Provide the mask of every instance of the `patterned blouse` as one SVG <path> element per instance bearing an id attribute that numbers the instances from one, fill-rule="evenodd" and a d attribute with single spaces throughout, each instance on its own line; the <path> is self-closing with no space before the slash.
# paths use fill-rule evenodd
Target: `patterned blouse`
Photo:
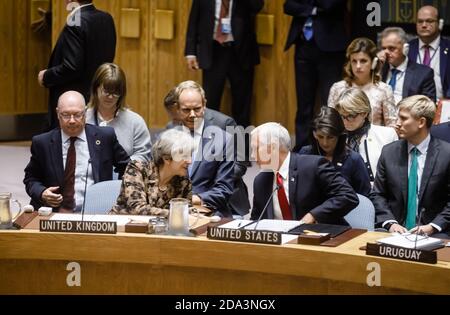
<path id="1" fill-rule="evenodd" d="M 372 111 L 372 124 L 384 126 L 394 127 L 397 116 L 397 108 L 395 104 L 393 93 L 391 87 L 385 83 L 380 81 L 376 84 L 369 83 L 363 86 L 352 85 L 361 88 L 369 98 Z M 349 88 L 348 84 L 343 80 L 333 84 L 329 93 L 328 106 L 334 108 L 342 92 L 348 88 Z"/>
<path id="2" fill-rule="evenodd" d="M 167 217 L 169 213 L 169 203 L 172 198 L 185 198 L 191 201 L 192 197 L 192 183 L 187 177 L 174 176 L 171 180 L 166 189 L 162 190 L 159 186 L 159 174 L 158 169 L 152 161 L 147 162 L 139 161 L 131 161 L 128 165 L 123 176 L 121 190 L 115 206 L 111 209 L 110 214 L 154 215 L 163 216 Z"/>

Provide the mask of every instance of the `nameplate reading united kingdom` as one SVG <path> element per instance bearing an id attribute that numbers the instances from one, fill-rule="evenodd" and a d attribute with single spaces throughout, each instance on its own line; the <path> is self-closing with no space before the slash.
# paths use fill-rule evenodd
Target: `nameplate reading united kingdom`
<path id="1" fill-rule="evenodd" d="M 423 250 L 411 248 L 398 247 L 393 245 L 379 244 L 367 243 L 366 250 L 367 255 L 383 257 L 403 260 L 419 262 L 431 264 L 437 264 L 437 253 L 434 251 Z"/>
<path id="2" fill-rule="evenodd" d="M 282 233 L 278 232 L 259 230 L 232 229 L 216 227 L 207 227 L 207 238 L 211 239 L 242 242 L 260 243 L 267 244 L 280 245 L 282 240 Z"/>
<path id="3" fill-rule="evenodd" d="M 39 227 L 40 232 L 58 232 L 81 233 L 109 234 L 117 234 L 117 222 L 99 221 L 79 221 L 57 220 L 40 220 Z"/>

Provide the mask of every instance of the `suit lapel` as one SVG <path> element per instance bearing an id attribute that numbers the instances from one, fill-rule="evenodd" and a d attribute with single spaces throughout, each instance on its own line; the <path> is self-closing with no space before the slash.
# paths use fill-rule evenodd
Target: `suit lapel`
<path id="1" fill-rule="evenodd" d="M 405 72 L 404 83 L 403 82 L 402 94 L 403 98 L 407 97 L 408 91 L 408 87 L 412 85 L 413 78 L 414 76 L 410 69 L 409 64 L 412 61 L 408 61 L 408 65 Z"/>
<path id="2" fill-rule="evenodd" d="M 424 167 L 421 179 L 421 183 L 420 187 L 418 204 L 420 205 L 421 200 L 423 196 L 423 192 L 424 192 L 428 183 L 430 177 L 431 177 L 434 167 L 436 163 L 437 157 L 439 154 L 439 144 L 432 138 L 431 137 L 428 149 Z"/>
<path id="3" fill-rule="evenodd" d="M 408 160 L 409 154 L 407 146 L 407 141 L 403 140 L 402 139 L 401 143 L 399 155 L 401 157 L 407 157 L 405 158 L 399 158 L 400 162 L 399 175 L 401 190 L 403 198 L 404 203 L 405 205 L 407 204 L 408 182 Z"/>
<path id="4" fill-rule="evenodd" d="M 56 167 L 52 168 L 55 170 L 55 177 L 58 183 L 60 183 L 60 187 L 64 186 L 63 185 L 64 177 L 64 167 L 63 160 L 62 145 L 61 130 L 59 129 L 53 132 L 51 136 L 50 145 L 50 157 L 52 164 Z"/>
<path id="5" fill-rule="evenodd" d="M 94 182 L 97 183 L 99 180 L 100 158 L 100 153 L 102 146 L 102 142 L 97 132 L 89 127 L 90 126 L 86 125 L 85 130 L 89 151 L 90 160 L 91 162 Z"/>
<path id="6" fill-rule="evenodd" d="M 297 218 L 297 212 L 295 199 L 297 190 L 297 172 L 298 172 L 297 168 L 297 164 L 295 160 L 295 154 L 291 152 L 289 167 L 289 179 L 288 177 L 289 185 L 289 203 L 292 216 L 294 220 Z"/>
<path id="7" fill-rule="evenodd" d="M 419 42 L 417 38 L 410 43 L 410 52 L 408 58 L 413 61 L 416 62 L 418 54 L 419 54 Z"/>
<path id="8" fill-rule="evenodd" d="M 271 194 L 273 193 L 273 189 L 274 173 L 272 172 L 264 172 L 263 175 L 265 179 L 265 180 L 262 181 L 264 184 L 262 188 L 262 192 L 261 196 L 266 196 L 261 199 L 265 201 L 262 205 L 261 212 L 266 203 L 269 199 L 270 198 L 269 204 L 267 206 L 266 212 L 266 216 L 264 217 L 263 215 L 262 219 L 266 218 L 269 219 L 274 219 L 274 215 L 273 198 L 271 198 Z"/>

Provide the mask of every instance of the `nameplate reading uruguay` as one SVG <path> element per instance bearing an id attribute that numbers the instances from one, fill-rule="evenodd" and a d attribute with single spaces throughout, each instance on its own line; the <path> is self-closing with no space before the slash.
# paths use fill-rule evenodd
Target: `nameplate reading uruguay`
<path id="1" fill-rule="evenodd" d="M 211 239 L 220 240 L 234 241 L 241 242 L 247 242 L 269 244 L 273 244 L 277 245 L 281 244 L 281 239 L 282 233 L 278 232 L 259 230 L 232 229 L 216 227 L 207 227 L 207 238 Z"/>
<path id="2" fill-rule="evenodd" d="M 117 233 L 117 222 L 99 221 L 78 221 L 56 220 L 40 220 L 39 228 L 41 232 L 59 232 L 80 233 L 113 234 Z"/>
<path id="3" fill-rule="evenodd" d="M 393 246 L 392 245 L 367 243 L 366 250 L 367 255 L 383 257 L 403 260 L 419 262 L 433 264 L 437 264 L 437 253 L 434 251 L 430 251 L 415 249 Z"/>

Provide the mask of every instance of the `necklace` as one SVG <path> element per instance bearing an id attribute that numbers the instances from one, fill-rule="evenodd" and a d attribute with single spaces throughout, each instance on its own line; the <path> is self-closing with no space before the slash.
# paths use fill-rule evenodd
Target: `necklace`
<path id="1" fill-rule="evenodd" d="M 167 185 L 162 186 L 158 185 L 158 189 L 163 192 L 166 191 L 167 191 L 168 187 Z"/>

